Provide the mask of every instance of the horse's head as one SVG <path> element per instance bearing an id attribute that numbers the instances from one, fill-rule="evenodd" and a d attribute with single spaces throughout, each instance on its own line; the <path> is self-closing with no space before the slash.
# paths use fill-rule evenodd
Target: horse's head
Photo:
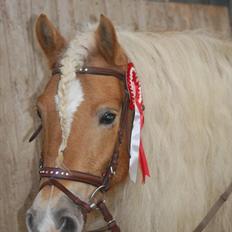
<path id="1" fill-rule="evenodd" d="M 43 177 L 42 184 L 56 175 L 64 178 L 56 179 L 62 187 L 51 183 L 45 184 L 35 199 L 32 207 L 28 210 L 27 219 L 27 226 L 29 231 L 49 232 L 54 231 L 83 231 L 85 206 L 83 210 L 80 204 L 76 205 L 62 189 L 63 187 L 84 202 L 89 203 L 89 197 L 101 183 L 95 186 L 86 183 L 89 174 L 102 178 L 109 171 L 109 167 L 115 148 L 118 148 L 119 132 L 123 112 L 122 105 L 124 97 L 124 84 L 115 74 L 126 71 L 127 65 L 127 58 L 117 39 L 116 32 L 111 22 L 106 17 L 101 16 L 100 22 L 95 32 L 79 35 L 69 45 L 44 14 L 38 18 L 36 25 L 36 33 L 39 43 L 48 59 L 50 68 L 59 67 L 60 74 L 53 74 L 44 91 L 37 101 L 38 110 L 41 116 L 43 131 L 43 137 L 42 154 L 44 167 L 53 167 L 58 169 L 42 170 Z M 119 150 L 118 166 L 116 174 L 108 173 L 110 180 L 110 187 L 124 180 L 128 172 L 128 163 L 127 140 L 125 136 Z M 72 175 L 71 169 L 88 174 L 84 181 L 73 181 L 66 179 L 64 175 Z M 108 76 L 101 72 L 96 75 L 94 71 L 85 73 L 80 71 L 81 66 L 101 67 L 105 69 Z M 80 173 L 78 173 L 78 180 L 80 179 Z M 106 71 L 111 70 L 112 74 Z"/>

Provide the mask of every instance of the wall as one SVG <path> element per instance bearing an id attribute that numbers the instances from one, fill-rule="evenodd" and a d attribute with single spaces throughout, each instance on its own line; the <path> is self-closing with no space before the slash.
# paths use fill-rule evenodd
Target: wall
<path id="1" fill-rule="evenodd" d="M 115 24 L 134 30 L 151 31 L 179 30 L 184 29 L 206 28 L 226 35 L 230 35 L 229 23 L 227 9 L 224 7 L 168 3 L 163 3 L 141 0 L 72 0 L 68 1 L 56 0 L 23 0 L 19 1 L 15 0 L 0 0 L 0 136 L 0 177 L 1 181 L 0 188 L 0 231 L 9 232 L 20 232 L 25 231 L 24 219 L 25 211 L 29 206 L 38 188 L 38 183 L 39 179 L 37 174 L 40 150 L 39 141 L 28 144 L 28 139 L 30 135 L 39 123 L 35 111 L 36 97 L 40 94 L 48 79 L 48 71 L 45 60 L 39 49 L 34 37 L 33 28 L 36 17 L 42 12 L 46 13 L 49 17 L 58 27 L 64 35 L 69 38 L 74 35 L 76 30 L 82 27 L 86 21 L 96 21 L 101 13 L 109 16 Z"/>

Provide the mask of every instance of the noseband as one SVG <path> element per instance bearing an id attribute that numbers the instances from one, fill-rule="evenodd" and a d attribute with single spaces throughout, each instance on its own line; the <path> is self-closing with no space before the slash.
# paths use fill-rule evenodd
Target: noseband
<path id="1" fill-rule="evenodd" d="M 87 214 L 96 209 L 100 211 L 106 223 L 106 226 L 88 232 L 98 232 L 105 231 L 109 230 L 113 232 L 120 232 L 120 229 L 108 209 L 103 199 L 99 200 L 96 197 L 99 192 L 103 193 L 108 191 L 111 186 L 111 181 L 112 177 L 116 174 L 118 163 L 120 147 L 121 143 L 122 145 L 123 131 L 126 129 L 129 106 L 129 96 L 127 88 L 126 78 L 125 73 L 120 70 L 106 68 L 86 66 L 76 71 L 76 74 L 84 74 L 101 75 L 114 77 L 118 79 L 123 82 L 124 88 L 124 97 L 123 97 L 120 121 L 117 137 L 112 156 L 107 168 L 102 176 L 98 176 L 73 170 L 65 170 L 60 168 L 50 167 L 44 167 L 42 161 L 39 173 L 41 178 L 49 178 L 40 186 L 40 190 L 47 186 L 54 186 L 64 193 L 65 195 L 81 208 L 84 218 L 86 221 Z M 96 188 L 93 193 L 89 197 L 89 201 L 87 202 L 83 201 L 69 190 L 60 182 L 57 180 L 65 180 L 85 183 L 93 186 Z M 42 126 L 40 126 L 31 137 L 29 141 L 31 142 L 38 135 L 42 128 Z M 54 68 L 52 74 L 53 75 L 61 75 L 61 72 L 59 68 Z"/>

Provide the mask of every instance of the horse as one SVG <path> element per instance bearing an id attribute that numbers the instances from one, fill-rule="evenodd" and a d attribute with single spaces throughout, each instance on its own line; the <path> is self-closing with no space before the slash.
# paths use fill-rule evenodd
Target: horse
<path id="1" fill-rule="evenodd" d="M 41 14 L 36 21 L 35 30 L 39 44 L 47 58 L 52 74 L 44 91 L 37 99 L 37 106 L 42 122 L 42 141 L 41 188 L 26 216 L 27 231 L 49 232 L 53 231 L 72 232 L 90 231 L 157 232 L 190 232 L 194 229 L 218 197 L 229 184 L 232 178 L 232 100 L 232 45 L 229 40 L 201 31 L 169 32 L 156 33 L 146 32 L 133 32 L 115 29 L 113 23 L 105 16 L 101 15 L 99 24 L 83 32 L 78 32 L 75 38 L 68 43 L 46 15 Z M 143 185 L 139 169 L 136 184 L 131 181 L 128 176 L 130 159 L 129 148 L 131 140 L 130 134 L 132 129 L 133 111 L 127 108 L 128 102 L 124 79 L 127 71 L 129 62 L 133 63 L 140 82 L 145 108 L 144 115 L 145 119 L 142 134 L 142 140 L 150 172 L 150 176 Z M 232 212 L 231 203 L 226 203 L 205 230 L 215 232 L 222 231 L 227 232 L 232 231 Z"/>

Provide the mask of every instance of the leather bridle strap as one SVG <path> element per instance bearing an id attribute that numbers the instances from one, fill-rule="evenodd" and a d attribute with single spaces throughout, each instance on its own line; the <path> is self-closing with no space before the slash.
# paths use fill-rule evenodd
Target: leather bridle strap
<path id="1" fill-rule="evenodd" d="M 76 69 L 76 74 L 91 74 L 96 75 L 109 76 L 113 76 L 117 78 L 122 81 L 126 80 L 125 79 L 125 73 L 119 70 L 118 70 L 111 68 L 94 67 L 92 66 L 85 66 L 81 68 L 77 70 Z M 60 69 L 60 66 L 56 67 L 52 70 L 52 75 L 57 75 L 57 74 L 61 75 L 62 73 Z"/>
<path id="2" fill-rule="evenodd" d="M 58 168 L 48 167 L 44 167 L 40 169 L 39 173 L 41 177 L 57 179 L 61 179 L 66 180 L 80 182 L 88 184 L 96 187 L 100 187 L 103 183 L 103 179 L 104 178 L 93 175 L 77 171 L 71 170 L 65 170 Z"/>
<path id="3" fill-rule="evenodd" d="M 95 230 L 87 231 L 90 232 L 101 232 L 105 231 L 110 230 L 113 232 L 120 232 L 120 228 L 117 226 L 116 222 L 113 218 L 111 214 L 103 201 L 99 201 L 97 204 L 97 206 L 99 210 L 102 214 L 104 218 L 104 219 L 107 223 L 107 225 L 101 228 Z"/>
<path id="4" fill-rule="evenodd" d="M 87 212 L 88 213 L 92 210 L 90 206 L 90 205 L 83 201 L 78 197 L 75 195 L 65 187 L 61 183 L 56 180 L 52 178 L 42 183 L 41 187 L 40 185 L 40 190 L 47 186 L 47 185 L 52 186 L 52 185 L 56 187 L 68 196 L 76 205 L 80 206 L 83 211 L 84 209 L 84 214 L 85 216 Z"/>
<path id="5" fill-rule="evenodd" d="M 122 145 L 123 130 L 125 130 L 127 122 L 128 109 L 129 97 L 129 96 L 126 90 L 125 92 L 125 96 L 124 97 L 121 115 L 119 128 L 118 133 L 118 138 L 116 141 L 116 142 L 111 160 L 104 176 L 103 184 L 105 187 L 105 189 L 103 190 L 107 191 L 110 187 L 110 180 L 113 175 L 115 175 L 116 170 L 118 165 L 119 153 L 121 143 Z"/>
<path id="6" fill-rule="evenodd" d="M 89 74 L 98 75 L 109 76 L 113 76 L 117 78 L 122 81 L 126 80 L 125 79 L 125 73 L 121 71 L 114 69 L 110 68 L 94 67 L 90 66 L 86 66 L 76 71 L 76 74 Z"/>
<path id="7" fill-rule="evenodd" d="M 227 188 L 225 191 L 218 199 L 211 208 L 207 214 L 203 219 L 193 231 L 194 232 L 200 232 L 204 230 L 211 220 L 216 214 L 218 211 L 227 200 L 232 192 L 232 181 L 231 183 Z"/>

